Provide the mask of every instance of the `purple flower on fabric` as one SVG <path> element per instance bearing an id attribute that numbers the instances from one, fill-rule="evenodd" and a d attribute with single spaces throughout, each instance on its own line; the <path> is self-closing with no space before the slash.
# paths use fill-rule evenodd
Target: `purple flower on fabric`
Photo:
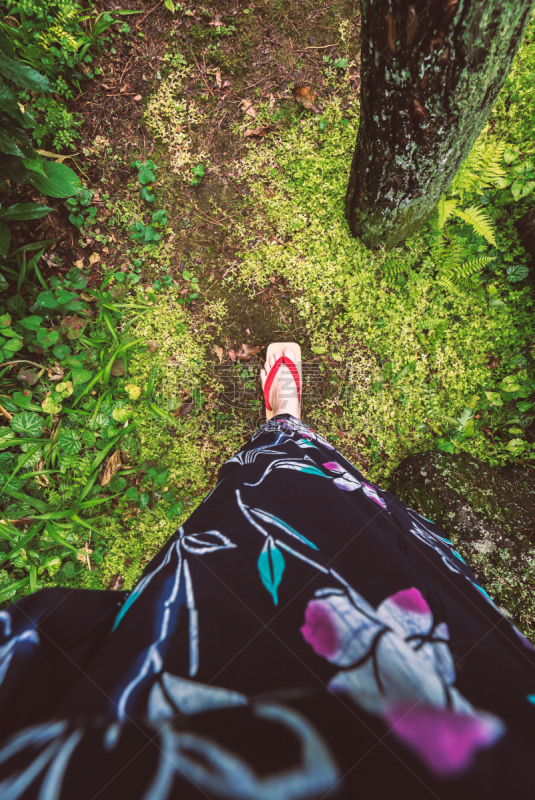
<path id="1" fill-rule="evenodd" d="M 413 706 L 400 702 L 391 704 L 384 716 L 392 728 L 391 732 L 420 757 L 431 772 L 440 777 L 453 777 L 465 771 L 470 765 L 477 751 L 493 745 L 504 733 L 503 723 L 495 717 L 480 712 L 476 715 L 458 713 L 450 710 L 427 705 Z"/>
<path id="2" fill-rule="evenodd" d="M 487 746 L 497 739 L 503 729 L 502 723 L 490 715 L 476 711 L 453 685 L 456 677 L 453 661 L 448 645 L 449 633 L 446 623 L 435 624 L 431 609 L 419 589 L 412 587 L 388 597 L 375 609 L 353 590 L 321 589 L 308 604 L 301 633 L 316 653 L 342 669 L 329 682 L 330 691 L 347 693 L 359 706 L 391 722 L 390 715 L 396 715 L 396 735 L 407 740 L 407 746 L 418 752 L 431 770 L 440 761 L 437 774 L 467 767 L 477 747 Z M 442 755 L 431 756 L 423 738 L 416 735 L 417 724 L 409 724 L 397 709 L 419 708 L 423 721 L 426 711 L 449 711 L 443 718 L 433 747 L 440 748 L 440 735 L 447 741 L 458 739 L 457 751 L 452 744 Z M 461 716 L 459 724 L 450 720 Z"/>
<path id="3" fill-rule="evenodd" d="M 363 485 L 343 467 L 337 462 L 326 462 L 322 465 L 330 471 L 335 473 L 336 476 L 333 480 L 334 484 L 339 488 L 345 491 L 353 491 L 359 488 Z"/>
<path id="4" fill-rule="evenodd" d="M 386 510 L 387 508 L 384 499 L 380 497 L 374 487 L 368 484 L 364 483 L 362 485 L 363 492 L 371 499 L 376 503 Z"/>

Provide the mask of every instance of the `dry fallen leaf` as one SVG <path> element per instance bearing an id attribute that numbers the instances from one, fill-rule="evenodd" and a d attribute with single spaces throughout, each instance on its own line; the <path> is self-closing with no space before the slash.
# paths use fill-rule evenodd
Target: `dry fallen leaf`
<path id="1" fill-rule="evenodd" d="M 249 345 L 242 343 L 236 355 L 238 359 L 245 360 L 249 360 L 253 355 L 257 355 L 261 350 L 261 346 L 251 347 Z"/>
<path id="2" fill-rule="evenodd" d="M 228 87 L 230 86 L 230 82 L 231 81 L 227 80 L 222 84 L 222 87 L 223 89 Z"/>
<path id="3" fill-rule="evenodd" d="M 214 350 L 218 357 L 220 363 L 222 362 L 224 353 L 223 348 L 222 348 L 218 346 L 214 346 Z"/>
<path id="4" fill-rule="evenodd" d="M 292 91 L 295 99 L 307 109 L 311 110 L 319 114 L 320 112 L 315 104 L 317 100 L 317 93 L 309 87 L 303 86 L 295 86 Z"/>
<path id="5" fill-rule="evenodd" d="M 221 88 L 222 86 L 221 76 L 221 72 L 219 68 L 218 67 L 215 71 L 216 84 L 218 88 Z"/>
<path id="6" fill-rule="evenodd" d="M 142 100 L 142 96 L 138 94 L 134 97 L 134 101 L 139 102 Z"/>
<path id="7" fill-rule="evenodd" d="M 150 352 L 155 352 L 159 349 L 159 345 L 160 346 L 158 342 L 154 340 L 149 340 L 147 343 L 147 350 Z"/>
<path id="8" fill-rule="evenodd" d="M 271 130 L 271 126 L 267 125 L 262 125 L 255 129 L 248 129 L 243 133 L 244 137 L 250 137 L 257 136 L 259 137 L 264 136 Z"/>
<path id="9" fill-rule="evenodd" d="M 55 381 L 61 381 L 64 377 L 64 371 L 61 366 L 56 362 L 51 368 L 47 368 L 47 372 L 50 380 Z"/>
<path id="10" fill-rule="evenodd" d="M 53 158 L 57 163 L 63 163 L 64 159 L 71 158 L 79 153 L 75 153 L 71 155 L 62 155 L 45 150 L 39 150 L 39 148 L 36 152 L 44 156 L 49 158 Z"/>
<path id="11" fill-rule="evenodd" d="M 99 261 L 100 261 L 100 255 L 97 253 L 92 253 L 89 257 L 89 266 L 91 266 L 95 263 Z"/>
<path id="12" fill-rule="evenodd" d="M 113 476 L 122 468 L 121 455 L 119 450 L 117 450 L 109 457 L 104 471 L 102 477 L 100 484 L 102 488 L 107 485 L 110 481 Z"/>
<path id="13" fill-rule="evenodd" d="M 95 302 L 96 298 L 89 294 L 85 292 L 80 292 L 80 296 L 84 301 L 89 302 Z"/>
<path id="14" fill-rule="evenodd" d="M 25 368 L 27 369 L 21 369 L 18 374 L 18 379 L 27 383 L 31 386 L 37 383 L 38 377 L 33 369 Z"/>
<path id="15" fill-rule="evenodd" d="M 83 257 L 82 259 L 75 261 L 75 267 L 79 269 L 83 269 L 84 267 L 84 262 Z"/>
<path id="16" fill-rule="evenodd" d="M 271 92 L 269 95 L 269 107 L 270 111 L 274 106 L 276 101 L 274 96 Z"/>
<path id="17" fill-rule="evenodd" d="M 195 405 L 193 400 L 189 400 L 181 404 L 181 406 L 175 411 L 172 413 L 176 416 L 185 416 L 189 414 L 193 411 Z"/>
<path id="18" fill-rule="evenodd" d="M 116 377 L 123 376 L 126 371 L 124 363 L 122 359 L 115 359 L 113 363 L 110 371 L 112 376 Z"/>
<path id="19" fill-rule="evenodd" d="M 245 99 L 241 101 L 240 105 L 243 111 L 252 118 L 256 117 L 256 112 L 252 105 L 250 101 L 246 99 Z"/>
<path id="20" fill-rule="evenodd" d="M 235 361 L 236 363 L 236 354 L 234 350 L 233 349 L 229 349 L 228 351 L 228 355 L 234 363 Z"/>
<path id="21" fill-rule="evenodd" d="M 246 334 L 249 336 L 251 335 L 250 330 L 248 327 L 246 330 Z"/>
<path id="22" fill-rule="evenodd" d="M 123 577 L 119 574 L 115 574 L 112 578 L 108 586 L 108 590 L 117 591 L 122 590 L 124 585 L 124 581 Z"/>

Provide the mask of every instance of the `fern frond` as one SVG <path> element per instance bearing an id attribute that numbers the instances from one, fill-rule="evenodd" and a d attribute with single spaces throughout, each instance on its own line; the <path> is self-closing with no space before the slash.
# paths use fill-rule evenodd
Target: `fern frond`
<path id="1" fill-rule="evenodd" d="M 481 164 L 481 169 L 475 190 L 480 190 L 492 186 L 497 186 L 504 181 L 506 174 L 502 165 L 505 148 L 505 142 L 499 142 L 493 145 L 489 144 L 483 153 Z"/>
<path id="2" fill-rule="evenodd" d="M 435 245 L 434 252 L 435 263 L 441 271 L 453 271 L 462 264 L 462 253 L 460 244 L 456 238 L 449 240 L 443 235 Z"/>
<path id="3" fill-rule="evenodd" d="M 383 268 L 386 276 L 390 278 L 396 277 L 406 268 L 406 264 L 400 259 L 395 260 L 387 260 L 383 266 Z"/>
<path id="4" fill-rule="evenodd" d="M 453 279 L 457 282 L 465 281 L 489 263 L 489 262 L 494 260 L 494 257 L 486 256 L 485 257 L 475 258 L 466 261 L 453 272 Z"/>
<path id="5" fill-rule="evenodd" d="M 465 160 L 453 183 L 453 189 L 461 192 L 465 191 L 480 192 L 491 186 L 502 188 L 507 184 L 506 174 L 502 165 L 505 148 L 505 142 L 494 143 L 486 138 L 487 128 L 485 128 Z"/>
<path id="6" fill-rule="evenodd" d="M 472 206 L 464 211 L 458 208 L 454 209 L 453 213 L 469 225 L 490 244 L 497 247 L 497 244 L 495 239 L 493 222 L 490 218 L 482 209 L 475 206 Z"/>
<path id="7" fill-rule="evenodd" d="M 442 195 L 438 205 L 438 227 L 440 231 L 443 228 L 445 224 L 454 212 L 457 203 L 454 199 L 447 200 L 445 195 Z"/>

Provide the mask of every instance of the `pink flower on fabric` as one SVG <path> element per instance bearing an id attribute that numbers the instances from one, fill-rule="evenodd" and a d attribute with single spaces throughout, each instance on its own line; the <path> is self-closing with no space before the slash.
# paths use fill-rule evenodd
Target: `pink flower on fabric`
<path id="1" fill-rule="evenodd" d="M 420 591 L 415 587 L 402 590 L 387 598 L 375 609 L 357 592 L 348 587 L 347 591 L 336 588 L 326 588 L 318 591 L 315 598 L 308 603 L 301 633 L 317 654 L 342 669 L 328 682 L 329 690 L 349 695 L 359 706 L 395 725 L 395 732 L 410 748 L 418 752 L 429 768 L 440 775 L 464 769 L 469 765 L 477 748 L 490 745 L 500 736 L 504 726 L 497 718 L 476 710 L 453 685 L 456 679 L 454 664 L 448 645 L 449 633 L 446 623 L 435 623 L 431 609 Z M 432 720 L 439 720 L 427 747 L 425 731 L 432 726 Z M 444 752 L 435 755 L 437 747 Z"/>
<path id="2" fill-rule="evenodd" d="M 339 645 L 338 633 L 334 620 L 323 603 L 313 601 L 308 604 L 305 614 L 305 624 L 301 627 L 301 632 L 306 641 L 311 645 L 317 654 L 328 658 L 338 651 Z"/>
<path id="3" fill-rule="evenodd" d="M 337 462 L 326 462 L 322 465 L 330 471 L 335 473 L 337 477 L 333 478 L 333 483 L 339 488 L 345 491 L 353 491 L 361 487 L 363 485 L 343 467 Z"/>
<path id="4" fill-rule="evenodd" d="M 480 712 L 477 716 L 458 713 L 450 710 L 427 705 L 412 706 L 408 704 L 398 702 L 391 705 L 384 715 L 386 720 L 392 727 L 391 732 L 409 748 L 419 755 L 430 771 L 440 777 L 452 777 L 465 771 L 470 765 L 477 751 L 494 745 L 503 734 L 505 729 L 503 723 L 495 717 Z"/>
<path id="5" fill-rule="evenodd" d="M 370 485 L 363 483 L 362 486 L 363 492 L 371 499 L 376 503 L 386 510 L 386 504 L 383 498 L 378 495 L 376 490 Z"/>

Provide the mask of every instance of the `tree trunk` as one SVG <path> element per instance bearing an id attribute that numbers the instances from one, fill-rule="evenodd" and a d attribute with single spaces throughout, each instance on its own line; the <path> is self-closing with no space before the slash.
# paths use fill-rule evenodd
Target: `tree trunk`
<path id="1" fill-rule="evenodd" d="M 509 70 L 535 0 L 431 0 L 362 0 L 361 119 L 346 197 L 346 214 L 352 233 L 371 247 L 382 245 L 391 248 L 414 233 L 432 213 L 442 194 L 446 191 L 485 123 Z"/>

